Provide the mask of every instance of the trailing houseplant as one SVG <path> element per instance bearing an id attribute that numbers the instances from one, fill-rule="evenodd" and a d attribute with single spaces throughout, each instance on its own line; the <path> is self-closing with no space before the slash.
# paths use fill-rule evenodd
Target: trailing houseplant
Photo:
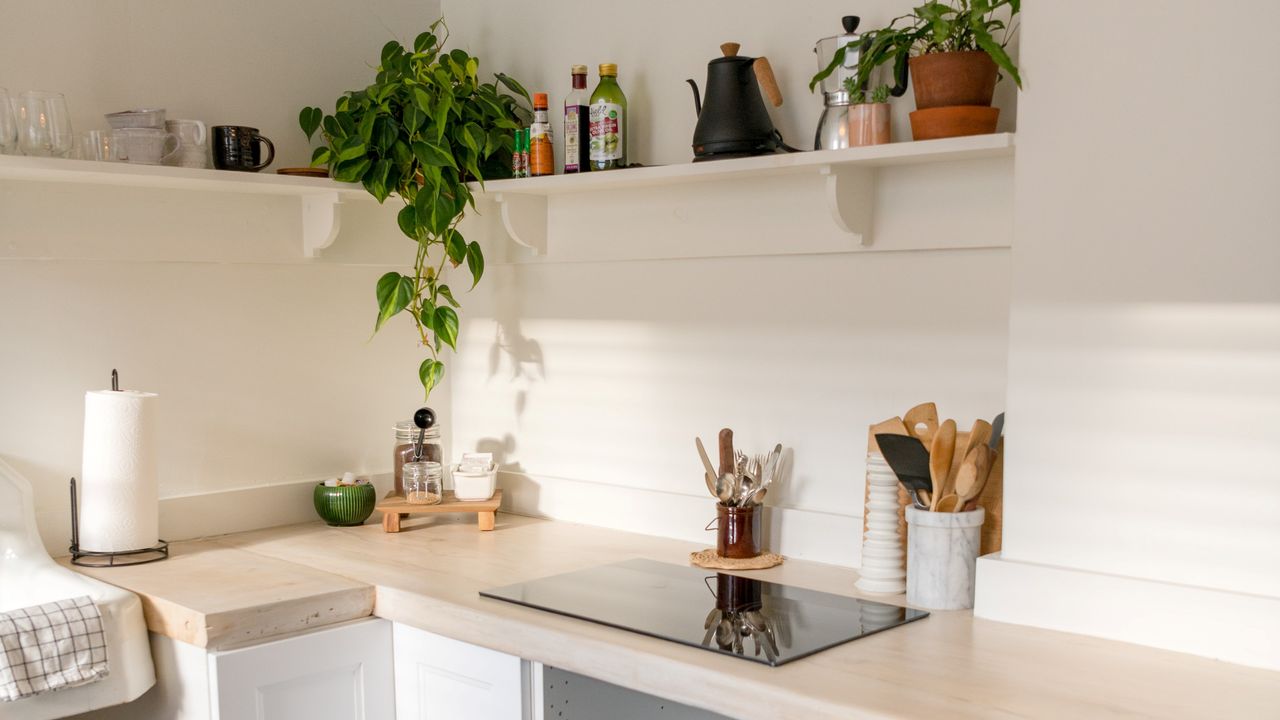
<path id="1" fill-rule="evenodd" d="M 309 139 L 319 130 L 324 143 L 313 152 L 312 166 L 327 166 L 335 180 L 360 183 L 380 204 L 394 195 L 404 204 L 397 217 L 400 231 L 417 245 L 413 273 L 387 272 L 376 282 L 377 312 L 374 333 L 396 315 L 408 312 L 429 355 L 419 366 L 419 378 L 428 397 L 446 372 L 439 355 L 445 345 L 456 349 L 459 304 L 444 277 L 446 267 L 466 265 L 473 289 L 484 273 L 484 259 L 479 243 L 466 240 L 457 228 L 468 206 L 475 210 L 474 197 L 466 182 L 509 177 L 513 131 L 530 118 L 528 93 L 516 80 L 497 72 L 492 83 L 480 81 L 479 60 L 460 49 L 445 50 L 448 28 L 440 18 L 414 40 L 412 50 L 393 40 L 383 47 L 374 82 L 363 90 L 349 91 L 337 99 L 332 115 L 316 107 L 303 108 L 298 121 Z"/>
<path id="2" fill-rule="evenodd" d="M 886 64 L 891 64 L 896 84 L 890 93 L 898 97 L 906 91 L 909 70 L 918 110 L 966 107 L 966 111 L 946 111 L 923 118 L 930 121 L 977 116 L 990 121 L 992 131 L 998 110 L 990 109 L 992 93 L 1001 74 L 1009 76 L 1019 88 L 1022 82 L 1018 69 L 1005 48 L 1016 31 L 1015 19 L 1020 12 L 1020 0 L 929 0 L 906 15 L 893 19 L 886 27 L 866 34 L 861 45 L 855 86 L 865 88 L 875 69 Z M 844 62 L 846 48 L 841 48 L 834 55 L 830 64 L 811 79 L 810 90 Z M 913 131 L 917 125 L 917 116 L 913 113 Z M 974 108 L 989 108 L 985 113 Z"/>

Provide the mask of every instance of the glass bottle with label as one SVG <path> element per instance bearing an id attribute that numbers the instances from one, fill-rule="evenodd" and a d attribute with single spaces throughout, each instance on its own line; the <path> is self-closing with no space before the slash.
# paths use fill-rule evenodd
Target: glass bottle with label
<path id="1" fill-rule="evenodd" d="M 587 65 L 575 65 L 571 67 L 572 81 L 572 89 L 564 103 L 563 145 L 564 149 L 564 173 L 569 174 L 588 171 L 589 167 L 590 127 L 588 105 L 589 99 L 586 90 Z"/>
<path id="2" fill-rule="evenodd" d="M 551 126 L 548 115 L 548 93 L 535 93 L 533 97 L 533 122 L 530 128 L 529 177 L 549 176 L 554 174 L 554 155 Z"/>
<path id="3" fill-rule="evenodd" d="M 589 157 L 591 170 L 605 170 L 627 167 L 627 101 L 617 81 L 617 65 L 609 62 L 599 65 L 600 80 L 591 97 L 589 110 L 590 124 L 590 148 Z"/>

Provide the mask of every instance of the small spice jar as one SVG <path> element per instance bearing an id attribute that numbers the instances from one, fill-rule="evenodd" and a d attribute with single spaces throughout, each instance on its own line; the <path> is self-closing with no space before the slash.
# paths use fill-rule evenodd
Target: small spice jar
<path id="1" fill-rule="evenodd" d="M 443 498 L 442 467 L 439 462 L 421 461 L 423 462 L 408 462 L 403 465 L 403 479 L 406 502 L 410 504 L 432 505 L 441 503 Z"/>
<path id="2" fill-rule="evenodd" d="M 414 462 L 415 444 L 420 430 L 411 419 L 395 423 L 395 445 L 393 453 L 394 483 L 394 494 L 404 496 L 406 491 L 403 475 L 404 464 Z M 440 427 L 437 423 L 425 431 L 422 461 L 441 463 L 443 459 L 443 451 L 440 438 Z"/>

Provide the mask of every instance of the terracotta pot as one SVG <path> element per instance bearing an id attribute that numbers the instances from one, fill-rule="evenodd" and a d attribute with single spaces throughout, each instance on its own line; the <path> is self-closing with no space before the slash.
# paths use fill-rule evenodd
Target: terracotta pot
<path id="1" fill-rule="evenodd" d="M 997 67 L 987 52 L 980 51 L 933 53 L 909 58 L 909 66 L 917 109 L 921 110 L 949 106 L 990 106 L 998 76 Z"/>
<path id="2" fill-rule="evenodd" d="M 890 105 L 886 103 L 867 103 L 851 106 L 849 112 L 849 143 L 850 147 L 884 144 L 891 142 L 890 131 Z"/>
<path id="3" fill-rule="evenodd" d="M 913 140 L 924 140 L 995 133 L 1000 110 L 996 108 L 977 106 L 953 106 L 914 111 L 910 113 Z"/>

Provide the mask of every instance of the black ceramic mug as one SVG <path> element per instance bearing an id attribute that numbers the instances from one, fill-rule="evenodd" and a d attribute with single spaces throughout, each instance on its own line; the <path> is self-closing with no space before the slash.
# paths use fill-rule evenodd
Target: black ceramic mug
<path id="1" fill-rule="evenodd" d="M 216 169 L 256 172 L 270 165 L 274 158 L 274 145 L 269 139 L 261 135 L 256 128 L 241 126 L 213 126 L 212 131 L 212 153 L 214 165 Z M 266 144 L 267 156 L 264 162 L 260 160 L 261 144 Z"/>

